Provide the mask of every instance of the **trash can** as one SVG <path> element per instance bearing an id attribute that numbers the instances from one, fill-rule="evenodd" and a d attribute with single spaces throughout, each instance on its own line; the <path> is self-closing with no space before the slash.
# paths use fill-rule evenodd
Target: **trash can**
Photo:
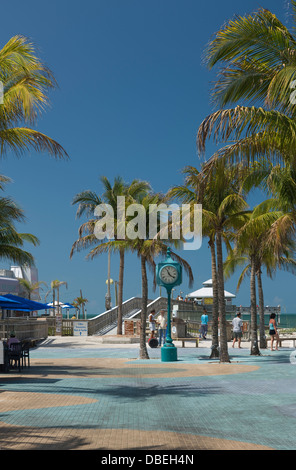
<path id="1" fill-rule="evenodd" d="M 181 338 L 185 338 L 187 334 L 187 326 L 183 319 L 174 318 L 174 321 L 172 322 L 171 335 L 172 339 Z"/>

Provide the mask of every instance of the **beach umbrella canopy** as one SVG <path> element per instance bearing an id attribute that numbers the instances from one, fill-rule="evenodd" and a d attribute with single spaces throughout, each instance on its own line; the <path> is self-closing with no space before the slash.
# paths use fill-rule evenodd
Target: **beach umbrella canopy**
<path id="1" fill-rule="evenodd" d="M 76 308 L 70 304 L 67 303 L 63 305 L 62 308 L 70 308 L 68 309 L 72 308 Z"/>
<path id="2" fill-rule="evenodd" d="M 23 306 L 20 302 L 10 299 L 4 296 L 0 296 L 0 308 L 3 309 L 10 310 L 14 310 L 18 309 Z"/>
<path id="3" fill-rule="evenodd" d="M 65 308 L 75 308 L 75 307 L 68 303 L 64 303 L 60 302 L 59 303 L 60 308 L 64 309 Z M 52 308 L 53 306 L 53 302 L 51 302 L 47 304 L 48 308 Z M 55 300 L 55 304 L 56 308 L 58 306 L 58 302 L 56 301 Z"/>
<path id="4" fill-rule="evenodd" d="M 18 303 L 18 302 L 13 300 L 9 300 L 8 298 L 4 296 L 0 296 L 0 302 L 11 303 Z"/>
<path id="5" fill-rule="evenodd" d="M 15 296 L 11 294 L 6 294 L 8 295 L 1 296 L 6 299 L 7 303 L 8 306 L 5 305 L 5 301 L 3 301 L 4 306 L 1 305 L 1 301 L 0 304 L 1 308 L 12 310 L 29 311 L 48 309 L 48 308 L 47 304 L 45 304 L 27 299 L 17 296 Z"/>

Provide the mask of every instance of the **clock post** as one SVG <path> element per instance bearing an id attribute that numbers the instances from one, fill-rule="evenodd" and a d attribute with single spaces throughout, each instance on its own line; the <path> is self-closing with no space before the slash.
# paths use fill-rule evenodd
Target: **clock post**
<path id="1" fill-rule="evenodd" d="M 166 288 L 167 292 L 167 328 L 166 341 L 161 350 L 161 358 L 162 362 L 171 362 L 177 360 L 177 349 L 173 343 L 171 336 L 171 294 L 173 287 L 182 284 L 182 268 L 180 264 L 172 259 L 170 252 L 170 247 L 167 250 L 167 256 L 165 262 L 158 264 L 156 268 L 157 280 L 157 284 Z"/>

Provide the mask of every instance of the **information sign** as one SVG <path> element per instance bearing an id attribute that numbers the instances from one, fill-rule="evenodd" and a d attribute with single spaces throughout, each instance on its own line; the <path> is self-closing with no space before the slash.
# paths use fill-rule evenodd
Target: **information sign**
<path id="1" fill-rule="evenodd" d="M 73 324 L 73 335 L 76 336 L 87 336 L 88 334 L 88 322 L 86 321 L 74 321 Z"/>

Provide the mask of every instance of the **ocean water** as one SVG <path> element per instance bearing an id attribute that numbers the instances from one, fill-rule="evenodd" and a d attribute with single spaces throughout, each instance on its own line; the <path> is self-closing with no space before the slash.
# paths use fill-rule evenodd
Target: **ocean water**
<path id="1" fill-rule="evenodd" d="M 281 313 L 276 319 L 279 328 L 295 328 L 296 330 L 296 313 Z M 246 321 L 250 321 L 250 315 L 246 314 L 243 314 L 241 318 Z M 269 315 L 265 315 L 265 322 L 264 322 L 267 328 L 269 321 Z M 227 316 L 227 320 L 231 320 L 234 316 Z M 258 326 L 259 324 L 259 315 L 257 318 Z"/>
<path id="2" fill-rule="evenodd" d="M 295 328 L 296 330 L 296 313 L 281 313 L 277 318 L 278 327 L 283 328 Z M 242 320 L 249 321 L 250 321 L 250 316 L 249 314 L 245 314 L 243 315 L 242 316 Z M 265 315 L 265 324 L 267 328 L 269 320 L 269 315 Z M 232 320 L 234 317 L 234 315 L 227 315 L 227 320 Z M 88 320 L 98 315 L 94 315 L 88 314 L 87 317 Z M 258 324 L 259 326 L 259 315 L 257 318 Z M 65 317 L 66 319 L 66 315 L 62 315 Z M 80 320 L 84 320 L 81 317 Z M 70 317 L 71 319 L 71 314 Z"/>

